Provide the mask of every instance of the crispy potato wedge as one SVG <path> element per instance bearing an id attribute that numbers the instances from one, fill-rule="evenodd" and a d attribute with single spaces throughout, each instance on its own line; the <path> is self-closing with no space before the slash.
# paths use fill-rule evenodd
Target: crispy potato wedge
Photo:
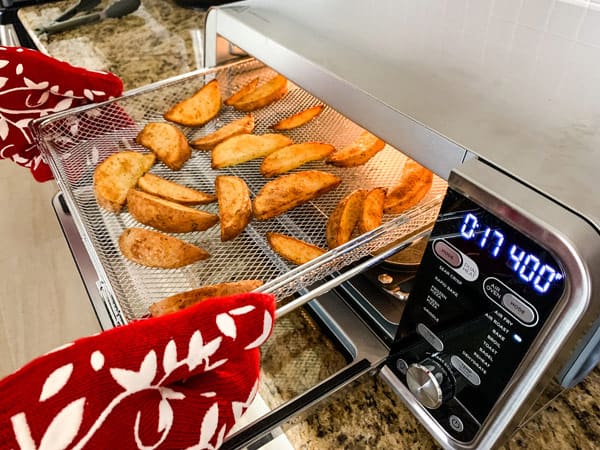
<path id="1" fill-rule="evenodd" d="M 221 241 L 225 242 L 234 239 L 243 231 L 250 221 L 252 216 L 252 206 L 250 196 L 250 192 L 244 180 L 235 176 L 217 176 L 215 180 L 215 185 L 219 207 L 221 237 Z"/>
<path id="2" fill-rule="evenodd" d="M 283 130 L 288 130 L 296 128 L 302 126 L 310 121 L 322 112 L 324 105 L 316 105 L 292 115 L 292 116 L 285 118 L 281 120 L 277 123 L 271 126 L 272 129 L 280 131 Z"/>
<path id="3" fill-rule="evenodd" d="M 284 173 L 301 166 L 307 162 L 321 160 L 325 158 L 335 151 L 335 147 L 331 145 L 317 142 L 306 142 L 304 143 L 294 144 L 281 148 L 266 156 L 261 164 L 260 171 L 264 177 L 273 177 Z"/>
<path id="4" fill-rule="evenodd" d="M 343 181 L 338 177 L 330 173 L 312 170 L 283 175 L 265 184 L 253 201 L 253 207 L 254 217 L 258 220 L 266 220 L 277 216 L 285 212 L 311 200 L 336 188 Z"/>
<path id="5" fill-rule="evenodd" d="M 249 114 L 228 124 L 209 134 L 196 139 L 190 142 L 190 144 L 194 149 L 201 150 L 211 150 L 218 144 L 231 137 L 242 134 L 248 134 L 253 132 L 255 123 L 253 116 Z"/>
<path id="6" fill-rule="evenodd" d="M 381 225 L 382 221 L 384 204 L 386 193 L 386 188 L 375 188 L 368 192 L 364 199 L 360 216 L 357 225 L 359 234 L 365 233 L 374 229 Z"/>
<path id="7" fill-rule="evenodd" d="M 207 204 L 216 201 L 216 196 L 214 195 L 190 188 L 150 173 L 147 173 L 140 178 L 137 183 L 138 188 L 150 194 L 175 202 L 186 205 L 192 205 Z"/>
<path id="8" fill-rule="evenodd" d="M 191 149 L 185 136 L 177 127 L 171 124 L 162 122 L 153 122 L 145 125 L 143 129 L 138 134 L 136 138 L 136 142 L 152 151 L 157 157 L 161 161 L 172 170 L 179 170 L 183 165 L 191 156 Z"/>
<path id="9" fill-rule="evenodd" d="M 237 91 L 230 96 L 224 101 L 225 105 L 230 106 L 234 104 L 242 98 L 254 90 L 258 84 L 259 78 L 255 77 L 249 82 L 243 86 Z"/>
<path id="10" fill-rule="evenodd" d="M 266 234 L 269 245 L 274 251 L 288 261 L 294 264 L 301 265 L 325 253 L 327 251 L 312 244 L 306 242 L 283 234 L 272 232 L 267 232 Z"/>
<path id="11" fill-rule="evenodd" d="M 113 212 L 119 212 L 125 203 L 129 189 L 134 187 L 140 177 L 150 169 L 156 160 L 156 156 L 152 153 L 140 153 L 132 151 L 123 151 L 111 155 L 98 165 L 95 169 L 93 176 L 93 187 L 95 196 L 98 203 L 101 207 Z"/>
<path id="12" fill-rule="evenodd" d="M 219 219 L 216 215 L 163 199 L 145 192 L 134 189 L 130 189 L 127 198 L 127 204 L 129 213 L 139 222 L 165 232 L 178 233 L 183 233 L 197 231 L 203 231 L 211 227 L 217 223 Z"/>
<path id="13" fill-rule="evenodd" d="M 367 162 L 380 151 L 385 147 L 385 142 L 367 131 L 364 131 L 350 144 L 335 152 L 328 158 L 327 162 L 335 166 L 342 167 L 354 167 L 365 164 Z"/>
<path id="14" fill-rule="evenodd" d="M 342 199 L 331 214 L 328 219 L 326 227 L 326 238 L 328 247 L 332 249 L 341 245 L 349 241 L 360 217 L 363 202 L 366 196 L 368 191 L 360 189 L 352 192 Z"/>
<path id="15" fill-rule="evenodd" d="M 244 280 L 236 282 L 227 282 L 209 286 L 205 286 L 192 290 L 176 294 L 154 303 L 149 308 L 149 312 L 153 317 L 157 317 L 172 313 L 193 305 L 203 300 L 210 298 L 221 297 L 249 292 L 255 290 L 264 283 L 260 280 Z"/>
<path id="16" fill-rule="evenodd" d="M 218 115 L 221 108 L 221 97 L 219 85 L 217 80 L 212 80 L 201 88 L 194 94 L 190 97 L 183 100 L 172 107 L 163 115 L 164 119 L 186 126 L 194 127 L 204 125 Z"/>
<path id="17" fill-rule="evenodd" d="M 122 253 L 127 259 L 142 265 L 150 267 L 165 268 L 178 268 L 202 260 L 207 259 L 210 255 L 206 250 L 172 236 L 156 231 L 139 228 L 126 228 L 119 238 L 119 246 Z"/>
<path id="18" fill-rule="evenodd" d="M 403 167 L 400 180 L 395 186 L 388 190 L 384 204 L 384 212 L 391 214 L 399 214 L 416 205 L 424 198 L 431 188 L 433 180 L 433 173 L 412 159 L 407 159 Z"/>
<path id="19" fill-rule="evenodd" d="M 281 75 L 277 75 L 260 86 L 257 87 L 231 104 L 235 109 L 247 112 L 255 110 L 266 106 L 283 97 L 287 91 L 287 79 Z"/>
<path id="20" fill-rule="evenodd" d="M 274 151 L 278 149 L 292 144 L 292 140 L 287 136 L 280 134 L 265 134 L 261 135 L 247 134 L 241 134 L 230 138 L 220 143 L 211 151 L 211 165 L 213 169 L 219 169 L 243 163 L 248 161 L 266 156 Z"/>

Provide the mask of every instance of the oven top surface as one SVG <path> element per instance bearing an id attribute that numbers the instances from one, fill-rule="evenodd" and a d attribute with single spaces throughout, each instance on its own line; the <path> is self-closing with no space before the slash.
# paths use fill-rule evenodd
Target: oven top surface
<path id="1" fill-rule="evenodd" d="M 300 78 L 304 68 L 319 71 L 323 80 L 340 81 L 353 92 L 360 91 L 378 104 L 381 115 L 373 114 L 364 118 L 364 125 L 385 138 L 391 135 L 390 129 L 396 117 L 410 118 L 415 127 L 426 127 L 456 146 L 474 154 L 583 216 L 600 230 L 600 197 L 595 193 L 600 164 L 600 96 L 597 88 L 600 76 L 600 14 L 595 8 L 559 1 L 535 10 L 515 4 L 514 8 L 503 2 L 451 6 L 441 0 L 423 2 L 383 0 L 374 8 L 365 8 L 362 1 L 298 2 L 277 2 L 270 0 L 250 0 L 224 8 L 225 14 L 275 41 L 268 51 L 276 55 L 279 47 L 289 48 L 297 59 L 280 62 L 293 76 Z M 420 150 L 403 148 L 412 156 Z"/>

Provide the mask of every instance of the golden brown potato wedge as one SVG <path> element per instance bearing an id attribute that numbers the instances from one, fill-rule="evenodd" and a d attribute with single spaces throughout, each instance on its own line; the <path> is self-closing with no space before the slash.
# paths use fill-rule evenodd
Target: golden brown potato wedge
<path id="1" fill-rule="evenodd" d="M 216 196 L 212 194 L 207 193 L 181 185 L 172 181 L 167 180 L 151 173 L 147 173 L 138 180 L 137 185 L 143 191 L 171 201 L 186 205 L 192 205 L 207 204 L 216 201 Z"/>
<path id="2" fill-rule="evenodd" d="M 287 91 L 287 79 L 281 75 L 277 75 L 260 86 L 257 87 L 231 104 L 236 109 L 247 112 L 255 110 L 266 106 L 283 97 Z"/>
<path id="3" fill-rule="evenodd" d="M 343 181 L 338 177 L 330 173 L 312 170 L 314 171 L 305 171 L 281 176 L 265 184 L 253 201 L 253 207 L 254 217 L 258 220 L 266 220 L 274 217 L 311 200 L 336 188 Z"/>
<path id="4" fill-rule="evenodd" d="M 302 126 L 310 121 L 322 112 L 324 105 L 316 105 L 292 115 L 292 116 L 285 118 L 281 120 L 277 123 L 271 126 L 272 129 L 280 131 L 281 130 L 288 130 L 296 128 Z"/>
<path id="5" fill-rule="evenodd" d="M 258 84 L 259 79 L 260 78 L 256 77 L 246 84 L 240 88 L 240 89 L 230 96 L 224 101 L 225 105 L 231 106 L 243 97 L 251 92 L 255 89 Z"/>
<path id="6" fill-rule="evenodd" d="M 264 283 L 260 280 L 244 280 L 236 282 L 227 282 L 214 285 L 206 286 L 174 295 L 154 303 L 149 308 L 150 314 L 154 317 L 158 317 L 167 314 L 172 313 L 193 305 L 203 300 L 210 298 L 220 297 L 250 292 L 259 287 Z"/>
<path id="7" fill-rule="evenodd" d="M 197 231 L 203 231 L 215 225 L 218 221 L 218 216 L 177 203 L 134 189 L 130 189 L 127 198 L 127 204 L 129 213 L 139 222 L 165 232 L 178 233 L 183 233 Z"/>
<path id="8" fill-rule="evenodd" d="M 349 241 L 360 217 L 363 202 L 368 191 L 360 189 L 352 192 L 342 199 L 331 214 L 328 219 L 326 227 L 326 238 L 328 247 L 332 249 L 341 245 Z"/>
<path id="9" fill-rule="evenodd" d="M 357 226 L 359 234 L 363 234 L 376 228 L 381 225 L 382 221 L 384 204 L 386 193 L 386 189 L 382 188 L 375 188 L 368 192 L 365 197 Z"/>
<path id="10" fill-rule="evenodd" d="M 98 165 L 94 171 L 93 180 L 93 188 L 98 204 L 109 211 L 119 212 L 125 203 L 129 189 L 134 187 L 140 177 L 151 168 L 155 161 L 156 157 L 153 153 L 140 153 L 132 151 L 123 151 L 111 155 Z"/>
<path id="11" fill-rule="evenodd" d="M 350 144 L 335 152 L 328 158 L 327 162 L 338 167 L 355 167 L 366 163 L 374 156 L 385 147 L 385 142 L 365 130 Z"/>
<path id="12" fill-rule="evenodd" d="M 283 234 L 272 232 L 267 232 L 266 236 L 269 244 L 274 251 L 285 259 L 293 263 L 299 265 L 303 264 L 325 253 L 327 251 L 312 244 L 306 242 Z"/>
<path id="13" fill-rule="evenodd" d="M 178 268 L 202 260 L 207 259 L 210 255 L 206 250 L 169 235 L 156 231 L 139 228 L 129 228 L 124 230 L 119 239 L 119 247 L 124 256 L 128 259 L 139 264 L 150 267 L 165 268 Z"/>
<path id="14" fill-rule="evenodd" d="M 201 88 L 194 94 L 190 97 L 183 100 L 172 107 L 163 116 L 165 119 L 182 125 L 191 127 L 204 125 L 218 115 L 221 107 L 221 97 L 219 85 L 217 80 L 212 80 Z"/>
<path id="15" fill-rule="evenodd" d="M 386 198 L 384 204 L 384 212 L 391 214 L 399 214 L 416 205 L 422 200 L 429 191 L 432 185 L 433 179 L 433 173 L 412 159 L 407 159 L 402 170 L 399 182 L 387 192 Z"/>
<path id="16" fill-rule="evenodd" d="M 306 142 L 304 143 L 294 144 L 281 148 L 266 156 L 261 164 L 260 171 L 264 177 L 273 177 L 284 173 L 299 167 L 307 162 L 321 160 L 325 158 L 335 151 L 335 147 L 331 145 L 317 142 Z"/>
<path id="17" fill-rule="evenodd" d="M 190 142 L 190 145 L 197 150 L 210 150 L 218 144 L 231 137 L 242 134 L 250 134 L 254 129 L 254 120 L 253 116 L 249 114 L 228 124 L 209 134 L 196 139 Z"/>
<path id="18" fill-rule="evenodd" d="M 220 143 L 212 150 L 211 157 L 211 165 L 213 169 L 219 169 L 235 165 L 266 156 L 274 151 L 278 149 L 292 144 L 292 140 L 287 136 L 280 134 L 265 134 L 261 135 L 247 134 L 242 134 L 230 138 Z"/>
<path id="19" fill-rule="evenodd" d="M 171 124 L 162 122 L 153 122 L 145 125 L 143 129 L 137 135 L 136 140 L 139 144 L 151 150 L 157 157 L 161 161 L 172 170 L 179 170 L 183 165 L 191 156 L 191 149 L 185 136 L 177 127 Z"/>
<path id="20" fill-rule="evenodd" d="M 252 206 L 250 196 L 250 192 L 244 180 L 235 176 L 217 176 L 215 180 L 215 184 L 219 207 L 221 234 L 221 241 L 225 242 L 234 239 L 243 231 L 250 221 L 252 214 Z"/>

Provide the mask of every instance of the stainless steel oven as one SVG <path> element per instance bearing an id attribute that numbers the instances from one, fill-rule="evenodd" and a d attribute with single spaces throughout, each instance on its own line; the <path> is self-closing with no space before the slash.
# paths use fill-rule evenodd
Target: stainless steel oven
<path id="1" fill-rule="evenodd" d="M 205 26 L 206 69 L 135 90 L 114 101 L 76 109 L 35 122 L 36 133 L 63 193 L 56 210 L 70 211 L 66 226 L 75 230 L 87 259 L 84 265 L 99 276 L 93 301 L 105 328 L 144 316 L 149 301 L 222 276 L 256 276 L 268 281 L 260 290 L 276 293 L 280 301 L 278 322 L 304 306 L 346 355 L 346 364 L 229 437 L 224 448 L 241 448 L 257 442 L 290 417 L 312 406 L 368 371 L 383 378 L 444 448 L 497 448 L 538 409 L 540 395 L 551 382 L 562 390 L 574 386 L 595 368 L 600 358 L 600 271 L 600 201 L 594 185 L 600 169 L 598 116 L 600 100 L 593 89 L 600 68 L 589 63 L 597 45 L 553 32 L 548 22 L 539 30 L 503 12 L 484 14 L 475 7 L 460 14 L 447 2 L 378 1 L 367 9 L 362 1 L 299 1 L 249 0 L 209 10 Z M 258 115 L 259 134 L 269 118 L 322 101 L 328 108 L 316 127 L 294 133 L 294 140 L 322 139 L 341 146 L 363 128 L 386 140 L 386 149 L 366 166 L 344 175 L 343 190 L 269 224 L 252 223 L 251 232 L 230 246 L 213 248 L 220 256 L 205 270 L 184 270 L 160 279 L 123 261 L 114 250 L 117 233 L 133 221 L 126 213 L 115 217 L 98 209 L 91 190 L 91 170 L 105 152 L 130 145 L 141 124 L 161 117 L 161 106 L 193 91 L 198 82 L 217 78 L 229 93 L 256 75 L 265 80 L 276 71 L 289 79 L 293 89 L 280 101 Z M 387 217 L 382 226 L 300 267 L 290 266 L 268 251 L 264 238 L 265 231 L 282 230 L 313 242 L 322 242 L 324 221 L 342 195 L 357 187 L 391 183 L 408 155 L 436 173 L 432 190 L 421 204 L 398 217 Z M 393 256 L 419 239 L 428 240 L 415 271 L 404 271 L 388 265 Z M 215 175 L 201 155 L 193 160 L 193 173 L 177 175 L 196 186 L 209 186 Z M 264 182 L 251 166 L 235 170 L 255 193 Z M 94 120 L 94 133 L 73 135 L 73 123 L 87 124 Z M 241 50 L 249 57 L 237 62 L 228 61 Z M 220 118 L 223 124 L 233 118 L 227 109 Z M 556 57 L 565 63 L 556 69 Z"/>

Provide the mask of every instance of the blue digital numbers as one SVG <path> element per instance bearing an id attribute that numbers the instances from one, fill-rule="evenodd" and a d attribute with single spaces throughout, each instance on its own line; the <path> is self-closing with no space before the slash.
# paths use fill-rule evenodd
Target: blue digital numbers
<path id="1" fill-rule="evenodd" d="M 501 256 L 505 259 L 506 264 L 520 280 L 529 285 L 540 294 L 546 293 L 554 282 L 563 278 L 562 274 L 558 272 L 551 266 L 542 262 L 538 256 L 525 250 L 514 243 L 507 242 L 505 248 L 505 233 L 499 228 L 493 228 L 481 222 L 475 214 L 469 213 L 464 216 L 460 228 L 460 236 L 464 239 L 469 241 L 474 240 L 478 247 L 486 251 L 488 255 L 494 258 Z"/>
<path id="2" fill-rule="evenodd" d="M 504 234 L 497 230 L 486 226 L 483 231 L 479 231 L 481 227 L 478 218 L 473 213 L 468 213 L 463 220 L 460 230 L 460 233 L 462 237 L 468 240 L 477 237 L 477 244 L 482 249 L 487 248 L 492 257 L 497 257 L 504 242 Z"/>

